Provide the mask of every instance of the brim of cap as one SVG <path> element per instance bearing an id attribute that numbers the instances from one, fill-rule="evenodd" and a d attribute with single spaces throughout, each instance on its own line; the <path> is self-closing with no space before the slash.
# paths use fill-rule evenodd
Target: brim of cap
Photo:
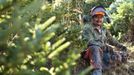
<path id="1" fill-rule="evenodd" d="M 96 15 L 100 15 L 104 16 L 106 14 L 103 12 L 97 12 L 93 14 Z"/>

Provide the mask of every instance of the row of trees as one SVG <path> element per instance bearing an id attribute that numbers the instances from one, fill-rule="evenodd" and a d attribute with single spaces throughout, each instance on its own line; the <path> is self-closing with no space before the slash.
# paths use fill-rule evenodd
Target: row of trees
<path id="1" fill-rule="evenodd" d="M 83 25 L 82 20 L 82 15 L 88 15 L 89 13 L 89 9 L 95 5 L 97 4 L 98 5 L 102 4 L 106 7 L 112 9 L 107 9 L 110 11 L 111 15 L 110 15 L 113 21 L 110 25 L 106 23 L 106 27 L 107 27 L 113 31 L 113 35 L 120 36 L 118 33 L 122 33 L 123 34 L 127 32 L 131 31 L 131 36 L 133 33 L 133 11 L 134 7 L 132 2 L 123 1 L 123 3 L 117 2 L 113 0 L 110 1 L 108 0 L 57 0 L 0 0 L 0 40 L 0 74 L 3 75 L 64 75 L 71 75 L 73 68 L 77 63 L 76 61 L 80 56 L 80 51 L 85 48 L 86 45 L 82 42 L 81 37 L 81 29 Z M 86 70 L 80 73 L 80 75 L 84 75 L 86 73 L 91 69 L 87 68 Z M 118 26 L 123 26 L 127 29 L 124 32 L 124 29 L 120 29 Z M 112 5 L 111 6 L 112 1 L 114 5 L 115 4 L 113 8 Z"/>
<path id="2" fill-rule="evenodd" d="M 58 74 L 64 75 L 62 74 L 67 75 L 71 74 L 72 67 L 76 64 L 75 61 L 79 56 L 78 51 L 79 50 L 75 47 L 78 46 L 79 47 L 77 43 L 80 29 L 78 21 L 76 18 L 77 14 L 72 9 L 79 6 L 79 4 L 83 1 L 75 1 L 77 0 L 71 1 L 67 1 L 57 0 L 53 1 L 39 0 L 10 0 L 12 1 L 5 0 L 1 0 L 1 14 L 0 12 L 1 18 L 0 22 L 1 26 L 0 33 L 1 31 L 0 40 L 0 74 L 3 75 L 60 75 Z M 72 46 L 69 45 L 71 44 Z"/>
<path id="3" fill-rule="evenodd" d="M 112 25 L 111 31 L 114 30 L 114 32 L 111 32 L 115 35 L 118 36 L 118 39 L 122 39 L 121 40 L 130 42 L 134 43 L 134 39 L 133 41 L 134 35 L 134 28 L 133 30 L 134 22 L 133 24 L 134 18 L 134 13 L 133 15 L 134 9 L 134 4 L 133 6 L 134 1 L 132 0 L 123 0 L 125 1 L 115 2 L 109 7 L 111 10 L 112 15 L 111 16 L 113 20 Z M 122 38 L 120 37 L 123 36 Z"/>

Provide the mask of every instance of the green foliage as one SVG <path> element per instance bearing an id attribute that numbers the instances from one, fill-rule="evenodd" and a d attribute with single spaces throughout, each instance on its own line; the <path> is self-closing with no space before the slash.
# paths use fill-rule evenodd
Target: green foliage
<path id="1" fill-rule="evenodd" d="M 13 2 L 13 0 L 0 0 L 0 10 L 1 10 L 7 7 L 8 6 L 10 6 Z"/>
<path id="2" fill-rule="evenodd" d="M 78 13 L 73 10 L 78 8 L 76 7 L 82 8 L 82 0 L 80 1 L 75 0 L 65 1 L 56 0 L 51 2 L 47 2 L 46 0 L 16 0 L 12 2 L 11 1 L 11 5 L 7 7 L 7 6 L 3 7 L 0 14 L 0 33 L 1 31 L 0 38 L 0 74 L 5 75 L 57 75 L 71 75 L 72 69 L 76 64 L 76 60 L 78 59 L 80 55 L 79 54 L 84 45 L 82 44 L 80 33 L 81 35 L 81 29 L 82 25 L 79 25 L 79 22 Z"/>
<path id="3" fill-rule="evenodd" d="M 117 5 L 114 7 L 111 6 L 111 10 L 112 14 L 111 16 L 113 21 L 111 30 L 113 30 L 112 33 L 113 35 L 118 36 L 119 33 L 123 34 L 128 32 L 129 31 L 133 31 L 132 27 L 133 27 L 132 23 L 131 23 L 133 19 L 134 15 L 133 16 L 134 8 L 132 0 L 128 0 L 126 1 L 112 3 Z"/>
<path id="4" fill-rule="evenodd" d="M 73 57 L 75 53 L 70 52 L 70 54 L 66 56 L 70 58 L 64 58 L 65 61 L 61 60 L 60 59 L 61 52 L 65 52 L 64 51 L 71 43 L 66 40 L 64 36 L 57 36 L 58 28 L 60 28 L 64 29 L 64 27 L 60 27 L 61 24 L 58 19 L 62 19 L 53 11 L 56 9 L 53 9 L 52 4 L 47 3 L 45 0 L 39 0 L 41 1 L 35 0 L 30 0 L 32 1 L 24 0 L 17 2 L 12 6 L 10 7 L 13 7 L 8 9 L 11 11 L 3 10 L 4 11 L 8 12 L 6 13 L 1 13 L 1 20 L 0 33 L 1 31 L 0 38 L 0 64 L 0 74 L 5 75 L 51 75 L 59 73 L 60 73 L 71 72 L 67 69 L 71 69 L 71 66 L 75 64 L 75 60 L 78 56 Z M 63 33 L 59 35 L 63 35 L 65 33 Z M 48 15 L 46 19 L 46 14 Z M 69 61 L 72 60 L 74 61 Z"/>

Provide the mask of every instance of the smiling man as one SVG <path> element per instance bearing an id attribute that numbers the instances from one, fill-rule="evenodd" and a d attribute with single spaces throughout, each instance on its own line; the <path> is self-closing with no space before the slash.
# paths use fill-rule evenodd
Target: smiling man
<path id="1" fill-rule="evenodd" d="M 107 51 L 108 53 L 108 48 L 106 47 L 108 43 L 109 44 L 115 46 L 118 48 L 119 48 L 123 51 L 126 51 L 127 50 L 125 46 L 121 45 L 119 42 L 112 38 L 111 34 L 104 28 L 103 28 L 102 24 L 103 26 L 103 19 L 106 14 L 105 12 L 105 8 L 102 6 L 97 6 L 93 8 L 92 7 L 90 14 L 92 18 L 91 19 L 91 23 L 88 23 L 84 25 L 82 36 L 85 43 L 86 41 L 87 47 L 88 47 L 84 56 L 84 58 L 88 59 L 91 61 L 89 62 L 93 67 L 92 75 L 102 75 L 102 70 L 103 68 L 101 67 L 108 66 L 109 66 L 111 58 L 112 55 L 108 54 Z M 105 65 L 106 64 L 108 65 Z"/>

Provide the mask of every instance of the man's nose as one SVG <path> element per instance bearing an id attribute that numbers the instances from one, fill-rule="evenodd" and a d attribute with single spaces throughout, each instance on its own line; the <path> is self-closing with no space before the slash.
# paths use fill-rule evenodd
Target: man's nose
<path id="1" fill-rule="evenodd" d="M 103 19 L 99 18 L 98 17 L 98 21 L 101 21 Z"/>
<path id="2" fill-rule="evenodd" d="M 97 18 L 100 20 L 104 19 L 101 17 L 102 18 Z"/>

